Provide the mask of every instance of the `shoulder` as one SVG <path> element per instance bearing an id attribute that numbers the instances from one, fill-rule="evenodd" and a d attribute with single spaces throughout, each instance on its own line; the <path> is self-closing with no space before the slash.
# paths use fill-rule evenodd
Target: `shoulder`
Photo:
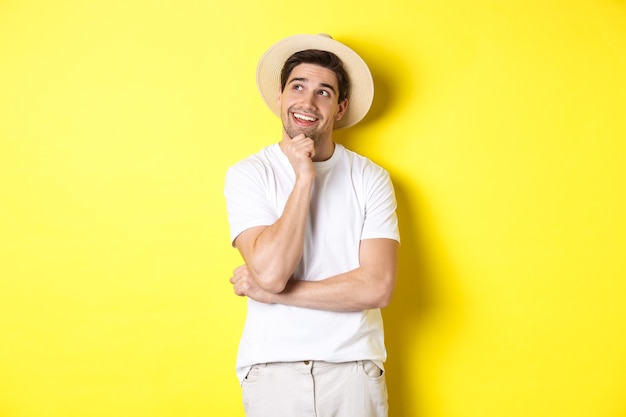
<path id="1" fill-rule="evenodd" d="M 273 159 L 275 159 L 275 149 L 273 149 L 279 145 L 273 144 L 264 147 L 255 153 L 248 156 L 243 159 L 239 160 L 229 167 L 229 169 L 246 167 L 250 166 L 271 164 Z"/>
<path id="2" fill-rule="evenodd" d="M 353 173 L 360 173 L 365 176 L 382 177 L 388 177 L 388 173 L 386 169 L 371 160 L 367 157 L 346 148 L 341 145 L 337 145 L 342 155 L 342 159 L 350 166 Z"/>
<path id="3" fill-rule="evenodd" d="M 268 171 L 273 164 L 277 163 L 276 150 L 277 144 L 273 144 L 263 148 L 256 153 L 236 162 L 227 169 L 227 176 L 242 174 L 258 175 L 259 174 Z"/>

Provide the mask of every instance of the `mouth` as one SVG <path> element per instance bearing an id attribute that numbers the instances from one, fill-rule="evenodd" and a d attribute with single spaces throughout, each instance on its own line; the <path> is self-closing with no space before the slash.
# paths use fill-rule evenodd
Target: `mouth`
<path id="1" fill-rule="evenodd" d="M 308 125 L 306 126 L 313 124 L 319 120 L 319 119 L 310 114 L 306 114 L 298 112 L 292 112 L 291 115 L 295 122 L 300 125 Z"/>

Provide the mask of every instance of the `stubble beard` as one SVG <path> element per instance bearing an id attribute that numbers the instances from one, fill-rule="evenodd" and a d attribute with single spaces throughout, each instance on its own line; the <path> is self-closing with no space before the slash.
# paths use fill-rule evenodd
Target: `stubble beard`
<path id="1" fill-rule="evenodd" d="M 299 126 L 295 126 L 291 120 L 291 116 L 293 109 L 289 109 L 286 114 L 281 117 L 284 130 L 291 139 L 300 134 L 303 134 L 307 137 L 313 140 L 316 145 L 319 142 L 322 136 L 322 132 L 319 131 L 319 126 L 315 125 L 308 128 L 304 128 Z M 319 115 L 314 115 L 320 120 L 321 120 Z"/>
<path id="2" fill-rule="evenodd" d="M 299 134 L 303 134 L 307 137 L 313 140 L 314 143 L 317 144 L 319 140 L 320 136 L 316 131 L 316 129 L 309 129 L 297 128 L 284 123 L 283 124 L 284 129 L 290 138 L 293 138 Z"/>

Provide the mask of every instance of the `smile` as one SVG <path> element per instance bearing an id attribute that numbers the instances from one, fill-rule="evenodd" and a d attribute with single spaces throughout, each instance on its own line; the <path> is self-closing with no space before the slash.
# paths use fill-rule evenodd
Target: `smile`
<path id="1" fill-rule="evenodd" d="M 317 118 L 299 113 L 292 113 L 292 114 L 295 119 L 307 122 L 314 122 L 318 120 Z"/>

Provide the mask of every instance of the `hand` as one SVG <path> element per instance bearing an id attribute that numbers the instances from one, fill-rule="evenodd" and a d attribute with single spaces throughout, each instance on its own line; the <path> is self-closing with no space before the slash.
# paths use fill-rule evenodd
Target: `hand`
<path id="1" fill-rule="evenodd" d="M 315 178 L 315 170 L 312 159 L 315 155 L 314 141 L 304 134 L 299 134 L 291 138 L 285 137 L 281 144 L 284 152 L 288 158 L 294 170 L 296 177 L 311 178 Z"/>
<path id="2" fill-rule="evenodd" d="M 256 301 L 264 303 L 270 303 L 271 294 L 260 287 L 250 273 L 246 265 L 242 265 L 235 269 L 232 276 L 229 281 L 233 286 L 234 293 L 239 296 L 246 296 Z"/>

